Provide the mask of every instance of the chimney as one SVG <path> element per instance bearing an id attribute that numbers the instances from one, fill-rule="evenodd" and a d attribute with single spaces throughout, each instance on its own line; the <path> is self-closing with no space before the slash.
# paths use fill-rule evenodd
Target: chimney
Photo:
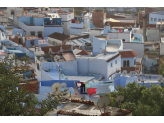
<path id="1" fill-rule="evenodd" d="M 73 46 L 71 46 L 71 51 L 73 51 Z"/>
<path id="2" fill-rule="evenodd" d="M 61 70 L 60 68 L 59 70 L 59 79 L 60 81 L 60 76 L 61 72 L 60 74 Z"/>
<path id="3" fill-rule="evenodd" d="M 146 12 L 144 16 L 143 14 L 143 31 L 144 43 L 147 39 L 146 34 L 146 19 L 147 17 Z"/>

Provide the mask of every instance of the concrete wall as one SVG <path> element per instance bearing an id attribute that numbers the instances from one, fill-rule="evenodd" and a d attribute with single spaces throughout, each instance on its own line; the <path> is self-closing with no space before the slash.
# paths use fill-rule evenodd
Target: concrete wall
<path id="1" fill-rule="evenodd" d="M 131 40 L 131 33 L 108 33 L 109 39 L 125 39 L 125 42 L 130 42 Z"/>
<path id="2" fill-rule="evenodd" d="M 89 37 L 91 42 L 93 43 L 93 36 L 96 36 L 101 35 L 102 30 L 90 30 L 90 37 Z"/>
<path id="3" fill-rule="evenodd" d="M 139 58 L 143 58 L 144 56 L 144 43 L 136 43 L 132 42 L 134 43 L 130 42 L 132 43 L 123 43 L 123 49 L 131 49 L 135 51 L 135 52 L 139 55 L 135 57 Z"/>
<path id="4" fill-rule="evenodd" d="M 69 35 L 70 35 L 70 31 L 71 21 L 68 21 L 64 22 L 63 20 L 62 24 L 63 26 L 63 30 L 64 34 Z"/>
<path id="5" fill-rule="evenodd" d="M 126 61 L 129 60 L 130 64 L 129 63 L 129 67 L 134 67 L 134 57 L 130 57 L 128 58 L 121 58 L 121 67 L 123 67 L 123 61 L 126 60 Z"/>
<path id="6" fill-rule="evenodd" d="M 55 32 L 62 33 L 63 35 L 63 27 L 44 27 L 44 37 L 47 37 L 51 34 Z"/>
<path id="7" fill-rule="evenodd" d="M 74 15 L 70 13 L 71 14 L 59 14 L 61 17 L 63 22 L 64 21 L 69 21 L 73 19 L 74 17 Z"/>
<path id="8" fill-rule="evenodd" d="M 160 41 L 160 39 L 159 30 L 155 29 L 151 30 L 150 28 L 150 30 L 148 29 L 146 30 L 147 36 L 147 41 Z M 143 35 L 143 30 L 139 30 L 139 33 Z"/>
<path id="9" fill-rule="evenodd" d="M 77 34 L 82 34 L 83 30 L 83 28 L 78 28 L 80 29 L 76 28 L 70 28 L 70 34 L 79 35 Z"/>

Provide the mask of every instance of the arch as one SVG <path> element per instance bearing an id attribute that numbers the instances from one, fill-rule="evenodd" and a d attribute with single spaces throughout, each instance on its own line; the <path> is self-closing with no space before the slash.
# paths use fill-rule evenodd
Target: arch
<path id="1" fill-rule="evenodd" d="M 123 63 L 123 67 L 126 67 L 126 60 L 124 60 Z"/>
<path id="2" fill-rule="evenodd" d="M 127 67 L 131 66 L 130 65 L 130 61 L 128 59 L 127 61 Z"/>

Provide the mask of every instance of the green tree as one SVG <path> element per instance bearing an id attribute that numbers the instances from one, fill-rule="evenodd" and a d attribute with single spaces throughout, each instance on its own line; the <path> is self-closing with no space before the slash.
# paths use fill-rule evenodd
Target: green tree
<path id="1" fill-rule="evenodd" d="M 17 87 L 19 87 L 20 81 L 20 79 L 18 73 L 23 73 L 28 69 L 24 69 L 18 70 L 18 66 L 17 62 L 15 66 L 13 66 L 13 60 L 15 60 L 15 55 L 14 58 L 9 58 L 9 55 L 2 59 L 1 58 L 2 62 L 0 64 L 0 108 L 1 106 L 0 115 L 3 116 L 35 116 L 41 116 L 46 115 L 47 112 L 52 110 L 56 108 L 60 103 L 61 100 L 66 93 L 67 90 L 66 90 L 56 97 L 52 97 L 52 95 L 48 95 L 48 98 L 47 98 L 40 102 L 38 101 L 36 95 L 35 97 L 34 93 L 28 91 L 24 91 L 24 88 L 28 83 L 27 81 L 23 88 L 19 88 L 17 91 Z M 40 114 L 35 111 L 35 106 L 37 105 L 41 106 Z M 22 67 L 26 66 L 28 62 L 29 61 L 27 57 L 25 57 L 21 60 L 27 61 L 26 62 Z"/>
<path id="2" fill-rule="evenodd" d="M 163 62 L 164 58 L 163 58 L 161 59 L 160 59 L 162 63 L 159 67 L 159 72 L 164 78 L 164 60 Z"/>
<path id="3" fill-rule="evenodd" d="M 151 85 L 151 87 L 149 88 L 146 87 L 146 85 L 141 86 L 139 85 L 135 82 L 131 83 L 128 83 L 125 88 L 121 86 L 120 85 L 117 89 L 117 92 L 112 92 L 108 94 L 105 95 L 107 95 L 111 98 L 111 102 L 110 102 L 109 106 L 112 106 L 117 107 L 118 105 L 116 101 L 116 97 L 119 95 L 124 95 L 124 100 L 121 105 L 122 108 L 128 109 L 132 109 L 133 111 L 133 115 L 136 116 L 160 116 L 164 115 L 164 88 L 158 85 Z"/>

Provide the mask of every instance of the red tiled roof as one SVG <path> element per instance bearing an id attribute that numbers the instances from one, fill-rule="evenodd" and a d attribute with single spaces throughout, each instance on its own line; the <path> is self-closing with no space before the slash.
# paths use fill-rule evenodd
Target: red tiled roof
<path id="1" fill-rule="evenodd" d="M 64 51 L 69 50 L 71 49 L 71 45 L 60 45 L 58 46 L 51 46 L 41 47 L 42 51 L 44 51 L 45 54 L 48 54 L 49 52 L 49 48 L 51 48 L 53 52 L 59 52 L 60 50 L 60 48 L 61 46 Z"/>
<path id="2" fill-rule="evenodd" d="M 92 55 L 90 53 L 85 50 L 81 49 L 77 47 L 72 48 L 75 49 L 83 50 L 75 55 Z"/>
<path id="3" fill-rule="evenodd" d="M 50 35 L 48 37 L 56 39 L 63 41 L 64 41 L 70 38 L 70 37 L 71 36 L 60 33 L 57 32 L 53 33 Z"/>
<path id="4" fill-rule="evenodd" d="M 135 51 L 131 50 L 132 51 L 120 51 L 119 53 L 121 56 L 121 58 L 136 57 L 138 55 Z"/>

